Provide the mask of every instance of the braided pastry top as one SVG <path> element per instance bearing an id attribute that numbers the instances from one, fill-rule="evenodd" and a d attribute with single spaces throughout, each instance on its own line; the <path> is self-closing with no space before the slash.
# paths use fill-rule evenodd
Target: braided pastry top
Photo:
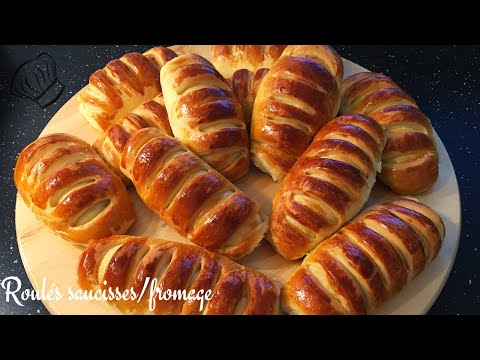
<path id="1" fill-rule="evenodd" d="M 344 82 L 342 92 L 341 112 L 345 114 L 354 113 L 367 115 L 378 122 L 384 130 L 387 142 L 382 157 L 383 166 L 379 178 L 394 191 L 405 194 L 413 194 L 427 190 L 432 187 L 438 177 L 438 156 L 433 129 L 429 120 L 417 107 L 416 102 L 388 77 L 382 74 L 363 72 L 348 77 Z"/>
<path id="2" fill-rule="evenodd" d="M 375 180 L 376 174 L 380 167 L 380 157 L 385 143 L 382 130 L 376 122 L 366 117 L 355 115 L 341 116 L 330 122 L 319 131 L 311 145 L 298 160 L 288 174 L 274 198 L 268 237 L 278 252 L 287 259 L 294 260 L 303 256 L 320 242 L 330 236 L 346 222 L 355 216 L 368 199 Z"/>
<path id="3" fill-rule="evenodd" d="M 170 126 L 166 110 L 162 92 L 153 99 L 144 103 L 112 125 L 94 142 L 93 147 L 118 176 L 119 175 L 126 184 L 130 185 L 130 180 L 124 176 L 120 169 L 120 162 L 123 150 L 127 142 L 131 135 L 140 129 L 148 127 L 154 127 L 159 129 L 162 133 L 172 136 L 172 132 Z"/>
<path id="4" fill-rule="evenodd" d="M 79 111 L 89 122 L 95 128 L 103 132 L 111 125 L 141 104 L 153 98 L 161 92 L 159 76 L 159 68 L 177 55 L 172 50 L 162 47 L 157 47 L 147 51 L 144 55 L 137 53 L 127 53 L 119 59 L 110 61 L 104 68 L 96 71 L 90 76 L 89 85 L 79 95 L 80 106 Z"/>
<path id="5" fill-rule="evenodd" d="M 125 175 L 131 179 L 144 203 L 183 236 L 198 245 L 235 259 L 245 256 L 252 251 L 262 239 L 267 229 L 267 220 L 263 219 L 259 205 L 239 190 L 219 173 L 210 167 L 177 140 L 163 134 L 156 128 L 145 128 L 135 133 L 129 140 L 124 150 L 121 162 L 121 168 Z"/>
<path id="6" fill-rule="evenodd" d="M 134 209 L 125 187 L 121 181 L 108 167 L 95 152 L 89 144 L 73 136 L 65 134 L 53 134 L 39 138 L 22 150 L 18 158 L 14 174 L 14 180 L 19 193 L 25 202 L 42 221 L 65 239 L 78 244 L 86 244 L 92 240 L 126 232 L 134 220 Z"/>
<path id="7" fill-rule="evenodd" d="M 362 314 L 371 313 L 382 303 L 401 290 L 408 281 L 422 271 L 426 265 L 432 261 L 438 253 L 445 235 L 444 225 L 439 215 L 425 205 L 411 199 L 401 198 L 368 208 L 364 214 L 316 247 L 304 260 L 302 264 L 286 284 L 282 292 L 282 308 L 290 314 Z"/>
<path id="8" fill-rule="evenodd" d="M 138 294 L 142 294 L 142 289 L 146 289 L 139 301 L 126 301 L 122 300 L 112 301 L 120 311 L 141 314 L 151 314 L 149 303 L 152 280 L 158 281 L 157 288 L 163 290 L 180 291 L 185 290 L 186 295 L 193 290 L 197 295 L 211 290 L 213 295 L 210 301 L 206 300 L 201 310 L 201 302 L 197 300 L 174 299 L 164 300 L 156 296 L 153 314 L 180 314 L 185 315 L 196 314 L 211 315 L 242 314 L 249 315 L 262 314 L 266 315 L 278 313 L 278 290 L 272 281 L 262 274 L 252 269 L 239 265 L 224 257 L 195 246 L 153 238 L 125 236 L 114 236 L 94 243 L 85 249 L 80 259 L 78 269 L 78 282 L 82 289 L 114 289 L 118 287 L 121 292 L 132 289 Z"/>
<path id="9" fill-rule="evenodd" d="M 226 79 L 230 79 L 237 70 L 245 69 L 253 73 L 262 68 L 270 69 L 273 64 L 281 55 L 286 46 L 284 45 L 212 45 L 212 62 L 215 67 Z"/>
<path id="10" fill-rule="evenodd" d="M 252 161 L 263 171 L 271 175 L 275 181 L 282 181 L 295 162 L 306 149 L 319 129 L 336 116 L 340 101 L 340 93 L 339 86 L 333 75 L 318 60 L 327 54 L 329 58 L 321 62 L 330 64 L 330 58 L 332 54 L 336 54 L 333 49 L 325 50 L 325 46 L 295 46 L 289 45 L 279 59 L 265 76 L 259 86 L 253 109 L 251 129 L 251 145 Z M 335 76 L 343 72 L 341 58 L 337 55 L 339 60 L 335 63 L 340 67 L 335 69 Z M 304 57 L 292 56 L 288 53 L 300 54 Z"/>
<path id="11" fill-rule="evenodd" d="M 195 54 L 185 54 L 171 61 L 161 69 L 161 81 L 167 110 L 173 135 L 211 166 L 230 180 L 235 180 L 247 172 L 249 164 L 249 146 L 247 130 L 241 106 L 225 80 L 207 59 Z"/>

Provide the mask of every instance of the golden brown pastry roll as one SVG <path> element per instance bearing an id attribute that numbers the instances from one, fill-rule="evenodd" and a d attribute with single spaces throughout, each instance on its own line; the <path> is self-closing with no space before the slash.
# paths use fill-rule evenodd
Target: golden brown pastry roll
<path id="1" fill-rule="evenodd" d="M 161 82 L 168 115 L 173 134 L 178 139 L 207 163 L 230 180 L 237 179 L 247 172 L 249 164 L 249 142 L 243 113 L 240 104 L 232 92 L 228 84 L 208 60 L 196 54 L 185 54 L 174 59 L 164 66 L 161 71 Z"/>
<path id="2" fill-rule="evenodd" d="M 440 216 L 430 208 L 412 199 L 401 198 L 368 208 L 362 215 L 316 247 L 304 260 L 302 264 L 283 288 L 281 297 L 283 310 L 291 314 L 307 314 L 312 315 L 335 314 L 364 314 L 371 313 L 382 303 L 400 291 L 407 282 L 423 270 L 438 254 L 445 235 L 444 225 Z"/>
<path id="3" fill-rule="evenodd" d="M 81 288 L 87 290 L 105 290 L 117 288 L 123 293 L 132 289 L 139 297 L 134 300 L 112 300 L 111 303 L 124 313 L 169 315 L 225 315 L 230 314 L 259 315 L 268 315 L 278 313 L 278 289 L 271 280 L 261 273 L 238 264 L 224 257 L 193 245 L 152 238 L 127 236 L 114 236 L 93 243 L 85 249 L 80 258 L 78 269 L 78 282 Z M 196 299 L 186 299 L 184 295 L 174 298 L 167 299 L 151 293 L 154 279 L 157 283 L 157 289 L 177 291 L 201 296 L 210 290 L 203 302 Z M 149 300 L 151 296 L 156 301 L 151 303 L 154 311 L 150 311 Z"/>
<path id="4" fill-rule="evenodd" d="M 311 145 L 293 166 L 273 199 L 273 206 L 270 224 L 270 231 L 267 237 L 278 253 L 287 259 L 294 260 L 303 256 L 319 243 L 330 236 L 344 224 L 355 216 L 368 199 L 375 180 L 376 174 L 380 167 L 380 157 L 385 143 L 381 127 L 374 120 L 358 115 L 340 116 L 330 122 L 319 131 Z"/>
<path id="5" fill-rule="evenodd" d="M 209 166 L 177 140 L 164 134 L 156 128 L 146 128 L 138 131 L 129 139 L 122 155 L 121 168 L 125 175 L 131 179 L 139 195 L 147 206 L 176 230 L 180 234 L 196 244 L 234 259 L 240 258 L 250 253 L 259 244 L 267 230 L 267 221 L 261 213 L 259 205 L 239 190 L 219 173 Z"/>
<path id="6" fill-rule="evenodd" d="M 212 62 L 215 67 L 225 79 L 231 79 L 234 73 L 238 70 L 244 69 L 254 73 L 261 68 L 269 69 L 281 55 L 283 50 L 286 48 L 286 45 L 212 45 Z"/>
<path id="7" fill-rule="evenodd" d="M 153 99 L 144 103 L 138 107 L 132 112 L 126 115 L 117 122 L 109 127 L 94 143 L 93 147 L 118 176 L 119 175 L 126 185 L 131 185 L 130 180 L 124 176 L 120 169 L 120 162 L 123 150 L 128 140 L 132 134 L 140 129 L 148 127 L 153 127 L 157 128 L 163 133 L 171 136 L 173 135 L 171 130 L 166 110 L 162 92 Z"/>
<path id="8" fill-rule="evenodd" d="M 346 114 L 355 113 L 367 115 L 378 122 L 384 130 L 387 142 L 382 157 L 382 170 L 379 176 L 382 182 L 396 192 L 404 194 L 415 194 L 429 189 L 434 185 L 438 177 L 438 154 L 434 137 L 434 132 L 428 117 L 417 108 L 416 102 L 388 77 L 382 74 L 363 72 L 351 76 L 344 80 L 342 91 L 341 113 Z"/>
<path id="9" fill-rule="evenodd" d="M 336 116 L 340 101 L 340 89 L 335 77 L 343 73 L 341 58 L 329 47 L 320 45 L 314 46 L 295 46 L 289 45 L 260 83 L 254 103 L 251 127 L 251 150 L 252 160 L 259 169 L 269 174 L 276 181 L 282 181 L 295 162 L 307 148 L 320 128 Z M 331 56 L 339 58 L 334 62 L 338 65 L 333 74 L 321 64 L 332 63 Z"/>
<path id="10" fill-rule="evenodd" d="M 65 239 L 80 245 L 84 245 L 95 239 L 103 238 L 112 235 L 125 233 L 134 221 L 134 209 L 125 187 L 122 182 L 102 160 L 89 144 L 78 138 L 67 134 L 51 134 L 38 139 L 23 149 L 18 158 L 15 169 L 14 176 L 15 185 L 24 201 L 29 206 L 39 219 Z"/>
<path id="11" fill-rule="evenodd" d="M 129 53 L 118 59 L 110 61 L 104 68 L 96 71 L 90 76 L 89 83 L 79 96 L 79 111 L 89 122 L 95 128 L 103 132 L 110 126 L 141 104 L 153 98 L 161 92 L 159 77 L 159 69 L 168 61 L 172 59 L 177 55 L 171 50 L 160 46 L 149 50 L 145 54 L 135 53 Z"/>

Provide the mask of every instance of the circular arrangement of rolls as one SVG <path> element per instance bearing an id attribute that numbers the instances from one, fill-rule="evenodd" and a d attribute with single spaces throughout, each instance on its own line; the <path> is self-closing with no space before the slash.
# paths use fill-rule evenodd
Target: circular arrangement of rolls
<path id="1" fill-rule="evenodd" d="M 202 307 L 199 300 L 161 300 L 151 312 L 147 294 L 141 301 L 111 300 L 112 305 L 125 314 L 277 314 L 281 309 L 288 314 L 370 314 L 401 289 L 438 256 L 446 232 L 441 217 L 433 210 L 411 197 L 402 197 L 372 206 L 358 215 L 369 198 L 377 177 L 395 193 L 414 194 L 431 189 L 438 177 L 438 155 L 431 123 L 408 94 L 384 74 L 362 72 L 343 79 L 343 62 L 334 49 L 326 45 L 214 45 L 211 62 L 197 54 L 179 54 L 160 46 L 141 54 L 127 54 L 91 75 L 89 85 L 79 95 L 79 112 L 100 134 L 92 146 L 70 134 L 53 134 L 39 138 L 20 152 L 13 177 L 20 196 L 41 221 L 67 241 L 86 246 L 78 262 L 78 284 L 83 290 L 131 289 L 140 294 L 147 286 L 148 279 L 156 279 L 161 289 L 211 291 L 214 296 Z M 126 188 L 131 185 L 148 208 L 195 246 L 162 239 L 125 235 L 135 219 L 134 209 Z M 279 284 L 258 271 L 233 262 L 252 253 L 265 237 L 285 262 L 305 258 L 286 284 Z M 253 165 L 281 184 L 273 199 L 271 217 L 263 213 L 254 197 L 247 196 L 232 183 L 246 173 Z"/>

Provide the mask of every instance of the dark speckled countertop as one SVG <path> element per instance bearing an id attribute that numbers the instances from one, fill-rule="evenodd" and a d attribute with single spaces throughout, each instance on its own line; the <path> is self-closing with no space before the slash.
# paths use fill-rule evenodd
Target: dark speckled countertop
<path id="1" fill-rule="evenodd" d="M 480 159 L 480 46 L 352 46 L 336 45 L 336 50 L 343 56 L 373 71 L 382 72 L 390 76 L 412 96 L 416 99 L 419 106 L 430 118 L 451 157 L 459 181 L 462 203 L 462 231 L 459 250 L 450 278 L 438 299 L 431 309 L 429 314 L 480 314 L 480 245 L 477 238 L 480 233 L 480 187 L 473 186 L 480 183 L 479 163 Z M 105 46 L 52 46 L 29 45 L 25 46 L 0 46 L 0 154 L 1 200 L 0 235 L 0 281 L 9 276 L 19 276 L 24 286 L 30 287 L 17 247 L 14 215 L 16 191 L 12 179 L 13 171 L 18 154 L 26 145 L 35 140 L 50 119 L 70 97 L 86 85 L 89 75 L 95 70 L 102 67 L 110 60 L 132 51 L 144 52 L 151 45 Z M 10 95 L 9 89 L 14 72 L 21 64 L 36 57 L 42 53 L 48 53 L 56 62 L 58 80 L 66 87 L 56 102 L 43 109 L 35 102 Z M 4 291 L 0 286 L 0 314 L 49 314 L 40 301 L 25 302 L 22 308 L 12 302 L 6 304 Z"/>

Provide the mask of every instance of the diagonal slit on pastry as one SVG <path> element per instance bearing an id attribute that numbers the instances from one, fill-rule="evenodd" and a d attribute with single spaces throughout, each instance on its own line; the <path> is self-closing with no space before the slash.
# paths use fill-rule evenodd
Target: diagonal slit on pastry
<path id="1" fill-rule="evenodd" d="M 140 105 L 130 113 L 121 118 L 113 124 L 94 142 L 93 147 L 97 152 L 127 186 L 131 185 L 129 179 L 125 177 L 121 171 L 120 166 L 120 162 L 123 150 L 127 142 L 131 135 L 142 128 L 151 127 L 157 128 L 167 135 L 173 136 L 164 103 L 163 94 L 159 93 L 155 98 Z"/>

